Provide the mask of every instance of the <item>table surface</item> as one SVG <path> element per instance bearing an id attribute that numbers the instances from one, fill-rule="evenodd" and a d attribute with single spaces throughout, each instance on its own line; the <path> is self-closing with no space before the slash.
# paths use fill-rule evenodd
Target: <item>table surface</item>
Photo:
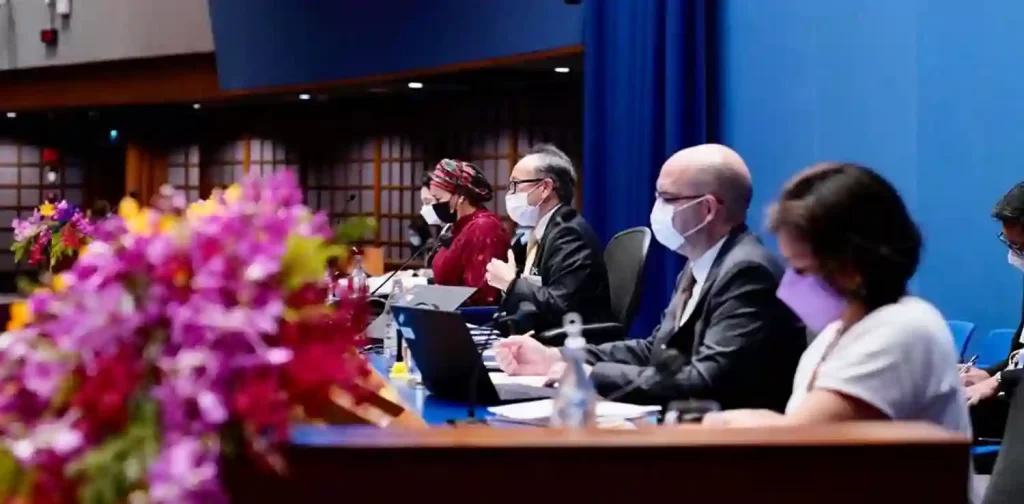
<path id="1" fill-rule="evenodd" d="M 398 393 L 404 405 L 418 413 L 431 426 L 446 426 L 450 420 L 464 420 L 469 418 L 468 404 L 433 397 L 424 387 L 409 384 L 401 380 L 391 380 L 392 385 Z M 302 445 L 322 445 L 325 439 L 332 439 L 348 431 L 359 432 L 358 426 L 314 426 L 303 424 L 292 425 L 291 434 L 291 443 Z M 389 373 L 389 361 L 378 355 L 368 355 L 369 360 L 376 370 L 386 377 Z M 492 418 L 495 416 L 487 410 L 486 406 L 475 407 L 475 418 Z"/>

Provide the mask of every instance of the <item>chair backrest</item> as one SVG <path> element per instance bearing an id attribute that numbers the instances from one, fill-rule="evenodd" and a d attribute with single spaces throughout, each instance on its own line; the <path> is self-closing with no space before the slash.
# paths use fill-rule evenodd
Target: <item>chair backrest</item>
<path id="1" fill-rule="evenodd" d="M 976 325 L 971 322 L 956 320 L 951 320 L 947 322 L 952 333 L 957 354 L 960 359 L 964 359 L 964 353 L 971 336 L 975 329 Z"/>
<path id="2" fill-rule="evenodd" d="M 1019 504 L 1024 493 L 1024 478 L 1020 478 L 1024 471 L 1024 387 L 1018 386 L 1012 396 L 1001 446 L 982 504 Z"/>
<path id="3" fill-rule="evenodd" d="M 998 329 L 990 332 L 982 337 L 976 336 L 971 338 L 964 353 L 964 359 L 969 359 L 975 355 L 978 355 L 976 366 L 983 368 L 993 365 L 1006 358 L 1012 345 L 1012 340 L 1015 334 L 1015 330 L 1011 329 Z"/>
<path id="4" fill-rule="evenodd" d="M 612 311 L 616 321 L 621 324 L 628 330 L 641 297 L 644 265 L 651 240 L 651 231 L 645 227 L 636 227 L 618 233 L 609 242 L 603 254 L 608 272 Z"/>

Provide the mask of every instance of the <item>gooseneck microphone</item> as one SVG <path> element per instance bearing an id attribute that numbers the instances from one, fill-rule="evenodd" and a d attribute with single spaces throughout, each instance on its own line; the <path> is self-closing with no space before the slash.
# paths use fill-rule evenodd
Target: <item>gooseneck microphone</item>
<path id="1" fill-rule="evenodd" d="M 369 297 L 372 297 L 397 274 L 405 269 L 411 262 L 419 257 L 424 256 L 424 252 L 431 251 L 431 252 L 443 244 L 440 238 L 447 233 L 450 237 L 450 229 L 451 225 L 447 225 L 442 231 L 437 242 L 431 247 L 422 247 L 405 261 L 395 270 L 388 275 L 374 290 L 370 292 Z"/>
<path id="2" fill-rule="evenodd" d="M 343 217 L 346 214 L 347 208 L 351 202 L 355 200 L 356 198 L 356 194 L 352 193 L 350 193 L 347 197 L 342 206 L 340 213 Z"/>
<path id="3" fill-rule="evenodd" d="M 487 369 L 483 362 L 483 355 L 492 341 L 498 339 L 492 332 L 478 349 L 478 358 L 479 364 L 474 370 L 471 377 L 469 387 L 469 403 L 467 407 L 467 420 L 463 422 L 449 422 L 454 424 L 461 423 L 475 424 L 484 422 L 476 417 L 477 394 L 478 392 L 477 385 L 480 378 L 480 369 Z M 495 313 L 491 321 L 480 327 L 486 329 L 493 329 L 500 324 L 507 323 L 511 325 L 535 314 L 538 310 L 532 302 L 524 301 L 519 304 L 517 312 L 512 314 L 500 311 Z"/>
<path id="4" fill-rule="evenodd" d="M 609 395 L 603 400 L 610 401 L 614 401 L 623 397 L 641 387 L 653 384 L 663 380 L 669 380 L 680 372 L 685 365 L 685 361 L 680 353 L 674 349 L 665 349 L 655 362 L 653 367 L 650 367 L 643 371 L 639 377 L 631 383 Z"/>

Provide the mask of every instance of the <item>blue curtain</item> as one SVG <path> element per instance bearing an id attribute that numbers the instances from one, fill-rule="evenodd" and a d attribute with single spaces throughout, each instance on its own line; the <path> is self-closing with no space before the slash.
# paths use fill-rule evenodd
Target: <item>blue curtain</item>
<path id="1" fill-rule="evenodd" d="M 714 96 L 714 0 L 584 0 L 584 161 L 583 213 L 605 243 L 616 233 L 629 227 L 649 225 L 649 214 L 653 204 L 656 179 L 662 163 L 673 153 L 685 147 L 711 141 L 715 105 Z M 641 306 L 633 325 L 633 335 L 646 336 L 657 322 L 672 293 L 675 279 L 685 259 L 653 241 L 648 258 Z"/>

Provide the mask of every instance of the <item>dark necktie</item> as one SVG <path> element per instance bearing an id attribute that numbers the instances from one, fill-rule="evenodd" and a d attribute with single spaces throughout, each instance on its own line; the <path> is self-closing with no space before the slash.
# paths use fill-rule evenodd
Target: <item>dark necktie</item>
<path id="1" fill-rule="evenodd" d="M 685 312 L 685 308 L 689 301 L 696 283 L 696 281 L 691 269 L 688 269 L 682 281 L 679 292 L 679 297 L 678 312 L 676 316 L 674 327 L 677 328 L 682 325 L 682 317 Z"/>

